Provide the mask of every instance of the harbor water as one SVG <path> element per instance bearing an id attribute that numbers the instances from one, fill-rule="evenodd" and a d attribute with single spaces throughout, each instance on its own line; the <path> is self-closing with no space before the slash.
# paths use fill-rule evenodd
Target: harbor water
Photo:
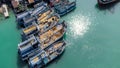
<path id="1" fill-rule="evenodd" d="M 54 61 L 45 67 L 48 68 L 120 68 L 120 25 L 120 3 L 117 3 L 111 6 L 104 8 L 102 8 L 98 7 L 97 2 L 97 0 L 77 0 L 77 6 L 75 10 L 66 15 L 62 17 L 63 18 L 61 19 L 66 21 L 68 26 L 67 29 L 66 35 L 64 36 L 67 43 L 67 46 L 65 52 L 58 58 Z M 28 68 L 28 67 L 27 63 L 22 62 L 18 57 L 17 48 L 18 42 L 19 44 L 21 40 L 20 33 L 20 29 L 17 28 L 17 24 L 16 24 L 14 15 L 12 11 L 10 11 L 10 17 L 6 19 L 0 15 L 0 68 Z"/>

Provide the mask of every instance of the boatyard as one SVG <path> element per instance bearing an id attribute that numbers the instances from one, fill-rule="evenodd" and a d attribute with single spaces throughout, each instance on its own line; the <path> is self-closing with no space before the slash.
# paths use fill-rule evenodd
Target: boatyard
<path id="1" fill-rule="evenodd" d="M 120 4 L 119 1 L 114 0 L 112 1 L 92 0 L 91 2 L 88 0 L 46 0 L 42 1 L 36 0 L 24 0 L 26 1 L 18 0 L 12 0 L 11 3 L 12 8 L 8 8 L 11 6 L 8 3 L 4 4 L 2 8 L 0 8 L 0 39 L 0 45 L 1 43 L 0 50 L 0 54 L 1 54 L 0 58 L 1 62 L 0 64 L 0 68 L 39 68 L 43 67 L 48 68 L 98 68 L 118 68 L 120 67 L 119 62 L 120 52 L 119 47 L 120 49 L 119 43 L 120 45 L 119 38 L 120 33 L 119 29 L 120 21 L 120 12 L 119 14 L 120 8 L 119 9 Z"/>

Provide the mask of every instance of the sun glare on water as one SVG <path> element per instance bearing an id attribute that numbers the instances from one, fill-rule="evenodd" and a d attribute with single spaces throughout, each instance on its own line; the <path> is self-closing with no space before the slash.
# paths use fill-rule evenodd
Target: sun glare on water
<path id="1" fill-rule="evenodd" d="M 91 22 L 89 18 L 89 16 L 77 15 L 76 16 L 72 16 L 71 19 L 69 26 L 70 31 L 71 33 L 70 34 L 75 38 L 79 37 L 77 36 L 81 36 L 81 37 L 88 31 L 91 24 Z"/>

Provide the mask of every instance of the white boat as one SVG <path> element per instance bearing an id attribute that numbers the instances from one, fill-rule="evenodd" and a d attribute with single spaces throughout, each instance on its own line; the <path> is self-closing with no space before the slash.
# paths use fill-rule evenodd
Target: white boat
<path id="1" fill-rule="evenodd" d="M 9 17 L 8 8 L 7 10 L 7 5 L 3 4 L 2 7 L 3 13 L 5 17 L 5 18 Z"/>

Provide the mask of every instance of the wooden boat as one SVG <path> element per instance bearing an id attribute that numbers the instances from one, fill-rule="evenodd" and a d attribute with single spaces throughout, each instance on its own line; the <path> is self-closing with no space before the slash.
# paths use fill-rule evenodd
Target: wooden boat
<path id="1" fill-rule="evenodd" d="M 53 43 L 57 41 L 63 37 L 66 31 L 66 26 L 64 22 L 62 22 L 62 23 L 55 26 L 46 32 L 42 34 L 39 34 L 37 38 L 37 39 L 41 45 L 40 48 L 40 49 L 44 49 Z"/>
<path id="2" fill-rule="evenodd" d="M 51 9 L 48 10 L 43 13 L 38 14 L 38 21 L 39 21 L 45 17 L 53 13 L 53 10 L 49 10 Z"/>
<path id="3" fill-rule="evenodd" d="M 46 65 L 51 62 L 58 57 L 64 52 L 65 48 L 65 42 L 63 41 L 59 41 L 55 43 L 46 49 L 41 51 L 40 53 L 36 55 L 31 58 L 30 57 L 29 64 L 30 68 L 40 68 Z"/>
<path id="4" fill-rule="evenodd" d="M 38 33 L 42 33 L 41 34 L 47 30 L 54 26 L 58 23 L 59 23 L 59 21 L 60 17 L 57 15 L 53 15 L 55 16 L 52 16 L 49 18 L 44 22 L 39 23 L 38 28 L 39 26 L 39 30 L 40 32 Z"/>
<path id="5" fill-rule="evenodd" d="M 23 61 L 27 60 L 31 57 L 39 53 L 40 50 L 43 50 L 51 45 L 55 42 L 61 39 L 66 31 L 66 27 L 64 23 L 64 22 L 55 26 L 51 29 L 44 33 L 39 35 L 36 39 L 35 36 L 33 36 L 27 40 L 19 44 L 18 45 L 18 51 Z"/>
<path id="6" fill-rule="evenodd" d="M 22 30 L 21 35 L 22 41 L 29 39 L 30 36 L 33 35 L 37 34 L 38 30 L 37 24 L 35 23 L 23 29 Z"/>
<path id="7" fill-rule="evenodd" d="M 41 14 L 39 14 L 39 16 L 37 20 L 38 22 L 38 24 L 46 22 L 53 22 L 54 20 L 53 19 L 57 20 L 56 21 L 60 19 L 60 16 L 57 14 L 53 13 L 53 11 L 51 10 L 46 11 L 45 13 Z"/>
<path id="8" fill-rule="evenodd" d="M 97 0 L 99 5 L 105 5 L 117 2 L 118 1 L 120 0 Z"/>
<path id="9" fill-rule="evenodd" d="M 39 32 L 41 34 L 50 29 L 54 26 L 59 23 L 59 21 L 60 17 L 57 15 L 55 15 L 51 17 L 45 22 L 40 23 L 37 25 L 38 24 L 34 24 L 28 27 L 23 29 L 22 32 L 22 34 L 21 35 L 23 40 L 24 40 L 28 39 L 30 35 L 34 34 L 34 35 L 38 33 Z"/>

